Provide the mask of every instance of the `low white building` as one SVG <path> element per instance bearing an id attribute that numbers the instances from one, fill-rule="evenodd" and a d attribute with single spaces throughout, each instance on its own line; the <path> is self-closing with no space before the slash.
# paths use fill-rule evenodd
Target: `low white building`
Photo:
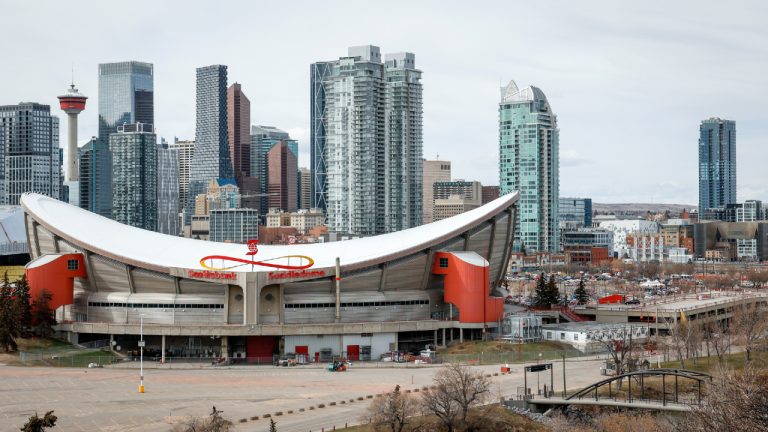
<path id="1" fill-rule="evenodd" d="M 576 322 L 544 325 L 542 331 L 544 340 L 566 343 L 583 352 L 597 352 L 605 350 L 603 340 L 628 341 L 631 333 L 632 342 L 643 343 L 647 340 L 649 333 L 648 327 L 642 324 L 614 323 Z"/>
<path id="2" fill-rule="evenodd" d="M 630 251 L 627 245 L 627 234 L 633 233 L 637 235 L 659 233 L 659 225 L 657 222 L 638 219 L 630 220 L 613 220 L 603 221 L 599 223 L 599 227 L 605 229 L 613 231 L 614 252 L 618 252 L 618 257 L 622 258 L 630 255 Z"/>

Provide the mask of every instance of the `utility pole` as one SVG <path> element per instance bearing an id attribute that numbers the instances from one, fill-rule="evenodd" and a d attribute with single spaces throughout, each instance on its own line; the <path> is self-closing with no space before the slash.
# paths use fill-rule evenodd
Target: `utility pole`
<path id="1" fill-rule="evenodd" d="M 565 353 L 562 354 L 563 362 L 563 390 L 562 392 L 564 400 L 567 396 L 566 391 L 567 390 L 566 385 L 566 357 Z"/>

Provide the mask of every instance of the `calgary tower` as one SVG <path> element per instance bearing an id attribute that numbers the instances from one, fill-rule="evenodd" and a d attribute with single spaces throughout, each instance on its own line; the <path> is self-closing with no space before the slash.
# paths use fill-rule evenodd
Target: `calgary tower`
<path id="1" fill-rule="evenodd" d="M 58 96 L 60 103 L 60 107 L 68 116 L 68 151 L 66 164 L 67 169 L 66 182 L 77 182 L 79 178 L 77 163 L 78 118 L 79 113 L 85 109 L 87 97 L 78 92 L 73 82 L 65 95 Z M 70 188 L 70 195 L 73 191 Z"/>

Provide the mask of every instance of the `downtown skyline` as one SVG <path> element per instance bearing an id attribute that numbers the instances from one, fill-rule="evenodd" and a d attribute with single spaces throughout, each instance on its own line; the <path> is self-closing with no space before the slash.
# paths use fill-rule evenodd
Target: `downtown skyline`
<path id="1" fill-rule="evenodd" d="M 11 62 L 0 87 L 4 104 L 32 101 L 56 106 L 55 97 L 69 81 L 72 64 L 76 86 L 91 99 L 89 107 L 80 116 L 80 145 L 97 132 L 98 63 L 135 60 L 154 64 L 155 113 L 158 137 L 188 139 L 194 138 L 194 68 L 209 64 L 227 64 L 231 81 L 241 83 L 252 104 L 252 124 L 272 124 L 284 129 L 299 141 L 299 166 L 309 166 L 309 64 L 320 59 L 334 58 L 348 46 L 368 43 L 417 53 L 421 70 L 429 71 L 424 80 L 424 158 L 453 160 L 453 176 L 492 185 L 498 182 L 498 85 L 513 79 L 521 86 L 534 85 L 543 89 L 556 109 L 561 136 L 561 196 L 591 196 L 595 202 L 663 202 L 696 205 L 698 193 L 696 153 L 699 121 L 714 115 L 738 122 L 739 199 L 768 199 L 768 190 L 762 165 L 768 133 L 760 103 L 768 94 L 761 80 L 766 70 L 766 32 L 760 29 L 760 5 L 715 13 L 688 5 L 673 5 L 667 15 L 658 15 L 653 7 L 621 7 L 602 2 L 589 2 L 590 7 L 546 6 L 534 10 L 497 3 L 497 14 L 455 6 L 438 9 L 436 4 L 412 5 L 414 16 L 404 17 L 401 26 L 413 29 L 399 33 L 343 19 L 363 14 L 365 7 L 348 5 L 345 17 L 323 16 L 329 26 L 349 25 L 349 31 L 324 34 L 308 39 L 301 34 L 273 37 L 269 26 L 240 30 L 236 24 L 202 34 L 193 31 L 198 18 L 172 5 L 161 5 L 155 17 L 173 16 L 185 26 L 170 26 L 159 18 L 128 14 L 111 32 L 99 18 L 109 12 L 107 6 L 81 1 L 73 11 L 52 3 L 49 7 L 64 16 L 75 14 L 88 19 L 107 36 L 93 42 L 56 40 L 65 50 L 42 45 L 55 35 L 52 31 L 34 35 L 10 49 L 9 56 L 21 56 L 19 49 L 42 54 L 23 62 Z M 306 3 L 299 14 L 275 5 L 266 7 L 273 15 L 293 19 L 297 26 L 310 26 L 315 6 Z M 23 5 L 11 5 L 6 16 L 17 18 L 3 25 L 12 30 L 34 12 Z M 535 50 L 529 31 L 546 21 L 548 29 L 537 34 Z M 521 14 L 532 18 L 510 27 L 506 18 Z M 240 3 L 220 12 L 240 7 L 244 22 L 251 6 Z M 39 17 L 40 26 L 53 28 L 53 18 Z M 418 24 L 442 37 L 426 37 Z M 671 25 L 671 17 L 684 13 L 687 18 Z M 126 33 L 152 44 L 136 44 Z M 430 13 L 431 22 L 418 19 Z M 381 22 L 391 13 L 384 10 Z M 600 14 L 589 13 L 600 7 Z"/>

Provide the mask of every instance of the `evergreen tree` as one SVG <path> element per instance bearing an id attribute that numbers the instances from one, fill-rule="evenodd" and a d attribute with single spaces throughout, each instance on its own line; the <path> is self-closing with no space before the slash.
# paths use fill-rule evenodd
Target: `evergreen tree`
<path id="1" fill-rule="evenodd" d="M 15 301 L 12 288 L 6 271 L 3 278 L 0 282 L 0 346 L 5 352 L 14 351 L 18 348 L 16 340 L 19 336 L 19 320 L 17 314 L 18 310 L 15 306 Z"/>
<path id="2" fill-rule="evenodd" d="M 574 295 L 579 304 L 584 304 L 588 303 L 589 299 L 589 295 L 586 291 L 583 278 L 580 280 L 578 288 L 574 291 Z"/>
<path id="3" fill-rule="evenodd" d="M 276 421 L 275 423 L 274 419 L 270 418 L 270 421 L 269 432 L 277 432 Z"/>
<path id="4" fill-rule="evenodd" d="M 33 315 L 33 320 L 37 326 L 38 334 L 42 336 L 47 336 L 51 334 L 51 328 L 55 323 L 55 318 L 49 305 L 52 295 L 47 290 L 43 289 L 37 299 L 35 299 L 32 305 Z"/>
<path id="5" fill-rule="evenodd" d="M 542 272 L 538 278 L 537 285 L 534 296 L 534 304 L 540 307 L 549 306 L 550 304 L 548 303 L 549 299 L 546 292 L 547 288 L 544 273 Z"/>
<path id="6" fill-rule="evenodd" d="M 549 304 L 555 304 L 557 305 L 561 303 L 560 293 L 556 283 L 555 276 L 550 274 L 549 282 L 547 284 L 546 290 L 549 301 Z"/>
<path id="7" fill-rule="evenodd" d="M 25 275 L 23 275 L 19 280 L 15 282 L 15 286 L 13 290 L 14 302 L 16 310 L 16 315 L 19 321 L 19 330 L 22 336 L 26 336 L 28 333 L 32 323 L 31 305 L 31 301 L 28 282 Z"/>

